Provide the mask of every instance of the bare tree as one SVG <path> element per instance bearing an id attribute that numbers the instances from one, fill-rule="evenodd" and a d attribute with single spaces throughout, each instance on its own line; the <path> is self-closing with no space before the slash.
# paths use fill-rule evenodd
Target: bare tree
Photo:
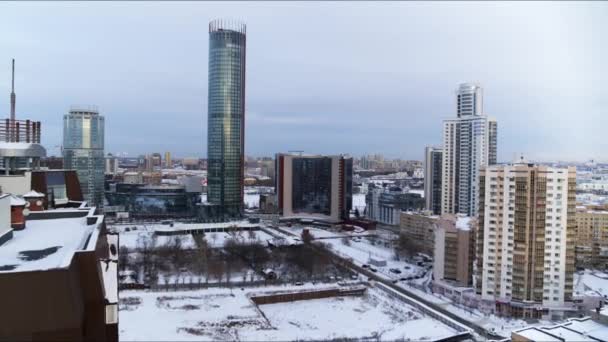
<path id="1" fill-rule="evenodd" d="M 142 269 L 145 279 L 149 277 L 152 264 L 153 254 L 156 248 L 156 238 L 152 236 L 144 234 L 140 234 L 137 240 L 137 248 L 140 252 Z"/>

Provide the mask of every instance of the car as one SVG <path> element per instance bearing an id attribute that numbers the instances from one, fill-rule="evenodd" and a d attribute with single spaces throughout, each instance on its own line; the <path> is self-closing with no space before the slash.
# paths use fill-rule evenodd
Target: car
<path id="1" fill-rule="evenodd" d="M 367 264 L 364 264 L 363 263 L 362 268 L 368 268 L 371 267 Z"/>
<path id="2" fill-rule="evenodd" d="M 357 280 L 359 278 L 358 275 L 354 275 L 354 274 L 349 277 L 353 280 Z"/>
<path id="3" fill-rule="evenodd" d="M 396 279 L 392 281 L 393 284 L 397 284 L 399 280 L 397 279 Z"/>
<path id="4" fill-rule="evenodd" d="M 404 266 L 405 267 L 403 268 L 408 270 L 412 267 L 408 266 Z"/>
<path id="5" fill-rule="evenodd" d="M 401 270 L 395 268 L 391 268 L 390 270 L 389 268 L 389 271 L 396 274 L 400 274 L 402 273 Z"/>
<path id="6" fill-rule="evenodd" d="M 185 267 L 183 267 L 178 270 L 183 273 L 188 272 L 188 269 Z"/>
<path id="7" fill-rule="evenodd" d="M 373 272 L 377 272 L 377 269 L 371 266 L 369 266 L 369 270 Z"/>
<path id="8" fill-rule="evenodd" d="M 301 286 L 305 284 L 302 282 L 296 282 L 295 285 L 297 286 Z"/>
<path id="9" fill-rule="evenodd" d="M 398 280 L 402 281 L 406 281 L 409 279 L 406 277 L 402 277 Z"/>
<path id="10" fill-rule="evenodd" d="M 341 280 L 344 278 L 340 276 L 337 276 L 336 278 L 337 280 Z"/>

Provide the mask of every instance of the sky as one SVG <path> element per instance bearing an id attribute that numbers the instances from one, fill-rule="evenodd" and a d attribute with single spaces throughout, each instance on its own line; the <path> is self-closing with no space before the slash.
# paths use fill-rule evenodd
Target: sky
<path id="1" fill-rule="evenodd" d="M 455 91 L 461 82 L 478 82 L 484 89 L 484 112 L 498 121 L 498 161 L 510 161 L 522 153 L 528 160 L 551 161 L 608 161 L 606 133 L 608 126 L 608 2 L 296 2 L 0 2 L 0 112 L 9 113 L 10 67 L 11 57 L 16 59 L 17 118 L 42 121 L 42 139 L 49 155 L 60 154 L 63 116 L 72 105 L 97 105 L 106 121 L 105 151 L 127 156 L 168 151 L 177 157 L 206 156 L 208 32 L 208 21 L 218 18 L 239 20 L 247 24 L 246 155 L 261 156 L 292 150 L 327 154 L 346 153 L 357 156 L 379 152 L 390 158 L 422 159 L 425 145 L 441 145 L 442 119 L 456 116 Z"/>

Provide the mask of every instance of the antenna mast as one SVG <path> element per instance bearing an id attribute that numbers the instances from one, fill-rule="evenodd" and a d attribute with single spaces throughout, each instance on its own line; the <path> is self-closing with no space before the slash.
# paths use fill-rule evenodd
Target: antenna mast
<path id="1" fill-rule="evenodd" d="M 12 85 L 10 99 L 11 106 L 10 113 L 10 119 L 8 136 L 10 137 L 9 141 L 15 141 L 15 116 L 16 96 L 14 90 L 15 68 L 15 61 L 16 60 L 12 59 Z"/>

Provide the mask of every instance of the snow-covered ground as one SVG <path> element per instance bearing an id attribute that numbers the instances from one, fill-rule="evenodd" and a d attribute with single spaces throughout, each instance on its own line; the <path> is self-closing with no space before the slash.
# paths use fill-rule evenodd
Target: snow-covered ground
<path id="1" fill-rule="evenodd" d="M 598 293 L 603 296 L 608 294 L 608 274 L 602 272 L 596 271 L 586 270 L 583 272 L 579 272 L 575 273 L 574 278 L 575 288 L 578 292 L 583 293 L 587 291 L 594 291 Z"/>
<path id="2" fill-rule="evenodd" d="M 237 289 L 217 288 L 196 291 L 156 292 L 133 290 L 121 292 L 120 314 L 120 340 L 125 341 L 208 341 L 212 340 L 237 341 L 273 341 L 327 339 L 343 337 L 362 338 L 376 336 L 383 340 L 407 339 L 426 340 L 446 338 L 456 333 L 453 329 L 423 314 L 405 303 L 391 299 L 378 289 L 369 288 L 363 297 L 339 297 L 262 305 L 258 307 L 247 297 L 255 293 L 265 293 L 280 290 L 324 289 L 328 286 L 305 284 L 301 286 L 277 286 L 258 288 Z"/>
<path id="3" fill-rule="evenodd" d="M 385 278 L 390 280 L 425 274 L 425 269 L 402 260 L 395 260 L 395 254 L 392 247 L 388 248 L 378 245 L 373 245 L 365 238 L 355 240 L 351 240 L 349 245 L 344 244 L 341 240 L 323 240 L 331 245 L 334 252 L 343 257 L 352 258 L 354 263 L 360 266 L 366 264 L 370 264 L 370 257 L 376 259 L 386 261 L 386 266 L 381 267 L 373 266 L 377 269 L 377 273 Z M 390 272 L 390 268 L 398 269 L 402 273 L 396 273 Z"/>
<path id="4" fill-rule="evenodd" d="M 129 225 L 129 231 L 125 231 L 127 226 L 112 226 L 119 232 L 120 238 L 120 246 L 134 249 L 138 247 L 138 239 L 141 237 L 152 237 L 155 226 L 145 225 Z M 229 239 L 231 235 L 224 232 L 216 232 L 214 233 L 205 233 L 205 237 L 209 246 L 216 248 L 220 248 L 224 246 L 225 241 Z M 184 249 L 189 249 L 196 248 L 196 244 L 191 234 L 175 235 L 180 238 Z M 257 239 L 265 244 L 267 240 L 272 239 L 272 236 L 261 230 L 254 231 L 253 239 Z M 161 246 L 167 243 L 173 236 L 156 235 L 156 246 Z M 237 237 L 247 240 L 251 238 L 247 231 L 238 231 Z M 132 227 L 137 227 L 137 230 L 132 230 Z"/>

